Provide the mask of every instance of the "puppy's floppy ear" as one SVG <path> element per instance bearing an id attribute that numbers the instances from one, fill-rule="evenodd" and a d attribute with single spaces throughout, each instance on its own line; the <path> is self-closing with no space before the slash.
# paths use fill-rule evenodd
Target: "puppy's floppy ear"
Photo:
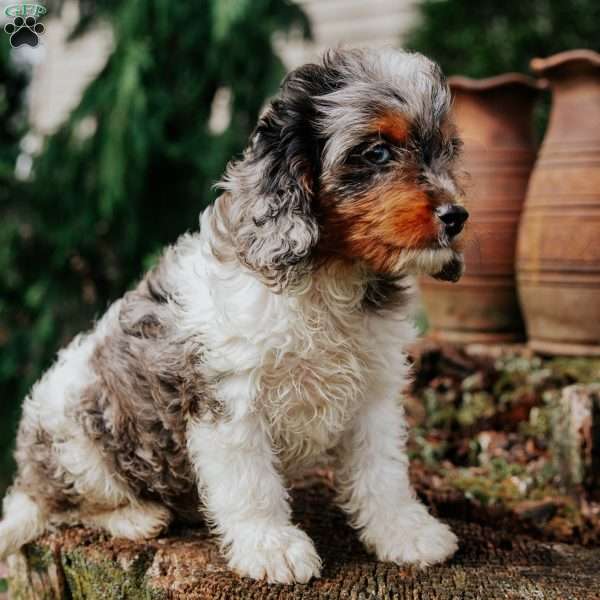
<path id="1" fill-rule="evenodd" d="M 314 211 L 317 181 L 319 176 L 321 147 L 315 125 L 314 96 L 327 92 L 332 80 L 331 75 L 322 65 L 308 64 L 294 71 L 284 80 L 279 96 L 275 98 L 260 119 L 242 161 L 230 165 L 220 186 L 231 193 L 229 217 L 238 256 L 250 268 L 260 273 L 270 283 L 280 288 L 310 266 L 310 255 L 318 240 L 318 226 Z"/>

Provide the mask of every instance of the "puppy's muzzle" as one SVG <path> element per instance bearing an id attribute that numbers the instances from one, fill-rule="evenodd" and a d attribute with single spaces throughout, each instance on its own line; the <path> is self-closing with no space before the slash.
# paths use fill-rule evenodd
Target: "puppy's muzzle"
<path id="1" fill-rule="evenodd" d="M 457 236 L 462 230 L 466 221 L 470 215 L 465 208 L 456 204 L 451 205 L 446 207 L 445 206 L 443 211 L 437 215 L 444 225 L 444 231 L 449 240 L 450 240 Z"/>

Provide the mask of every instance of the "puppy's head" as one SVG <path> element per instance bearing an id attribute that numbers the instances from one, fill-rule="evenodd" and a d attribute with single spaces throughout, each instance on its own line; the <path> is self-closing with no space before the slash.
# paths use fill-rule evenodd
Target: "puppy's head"
<path id="1" fill-rule="evenodd" d="M 460 192 L 454 170 L 461 144 L 450 118 L 450 93 L 439 67 L 421 55 L 392 50 L 338 50 L 327 53 L 321 64 L 308 64 L 289 74 L 279 95 L 261 117 L 243 161 L 231 165 L 222 186 L 248 200 L 242 202 L 245 215 L 237 220 L 238 254 L 249 266 L 276 280 L 289 279 L 290 272 L 309 268 L 317 261 L 335 257 L 364 263 L 374 272 L 387 274 L 424 273 L 455 282 L 463 272 L 462 256 L 457 238 L 469 213 L 460 204 Z"/>

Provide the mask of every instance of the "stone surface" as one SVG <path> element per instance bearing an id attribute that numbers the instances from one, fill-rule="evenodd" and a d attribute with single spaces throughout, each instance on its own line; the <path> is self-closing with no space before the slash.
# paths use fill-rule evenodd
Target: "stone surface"
<path id="1" fill-rule="evenodd" d="M 326 600 L 420 599 L 426 600 L 475 599 L 542 599 L 598 600 L 600 596 L 600 549 L 541 542 L 502 528 L 455 520 L 451 523 L 460 539 L 460 551 L 447 564 L 420 570 L 378 562 L 365 551 L 343 516 L 331 503 L 332 492 L 324 483 L 318 483 L 293 493 L 295 518 L 315 541 L 324 563 L 323 577 L 308 584 L 292 586 L 272 585 L 241 578 L 229 572 L 219 554 L 214 540 L 206 530 L 175 529 L 165 537 L 144 544 L 112 539 L 97 532 L 76 528 L 51 533 L 30 544 L 21 555 L 11 558 L 11 596 L 12 600 L 55 599 L 62 598 L 77 599 L 259 600 Z"/>

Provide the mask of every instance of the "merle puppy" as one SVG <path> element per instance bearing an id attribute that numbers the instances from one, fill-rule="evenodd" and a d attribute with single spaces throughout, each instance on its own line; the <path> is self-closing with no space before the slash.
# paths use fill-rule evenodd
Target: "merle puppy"
<path id="1" fill-rule="evenodd" d="M 457 239 L 466 218 L 454 170 L 460 143 L 449 115 L 450 94 L 439 67 L 423 56 L 394 50 L 337 50 L 292 72 L 259 121 L 242 159 L 230 164 L 220 186 L 224 193 L 201 215 L 201 231 L 183 235 L 134 289 L 113 304 L 92 330 L 75 338 L 25 399 L 17 444 L 18 475 L 4 502 L 4 519 L 0 524 L 0 557 L 12 553 L 56 523 L 82 523 L 132 540 L 156 536 L 175 518 L 205 517 L 219 537 L 230 567 L 240 574 L 275 582 L 305 582 L 320 574 L 320 560 L 309 537 L 291 522 L 286 481 L 327 456 L 334 456 L 339 503 L 379 560 L 426 565 L 447 559 L 457 548 L 456 537 L 419 502 L 409 484 L 401 394 L 408 370 L 403 349 L 415 336 L 407 305 L 411 274 L 426 273 L 445 280 L 458 280 L 463 268 Z"/>

